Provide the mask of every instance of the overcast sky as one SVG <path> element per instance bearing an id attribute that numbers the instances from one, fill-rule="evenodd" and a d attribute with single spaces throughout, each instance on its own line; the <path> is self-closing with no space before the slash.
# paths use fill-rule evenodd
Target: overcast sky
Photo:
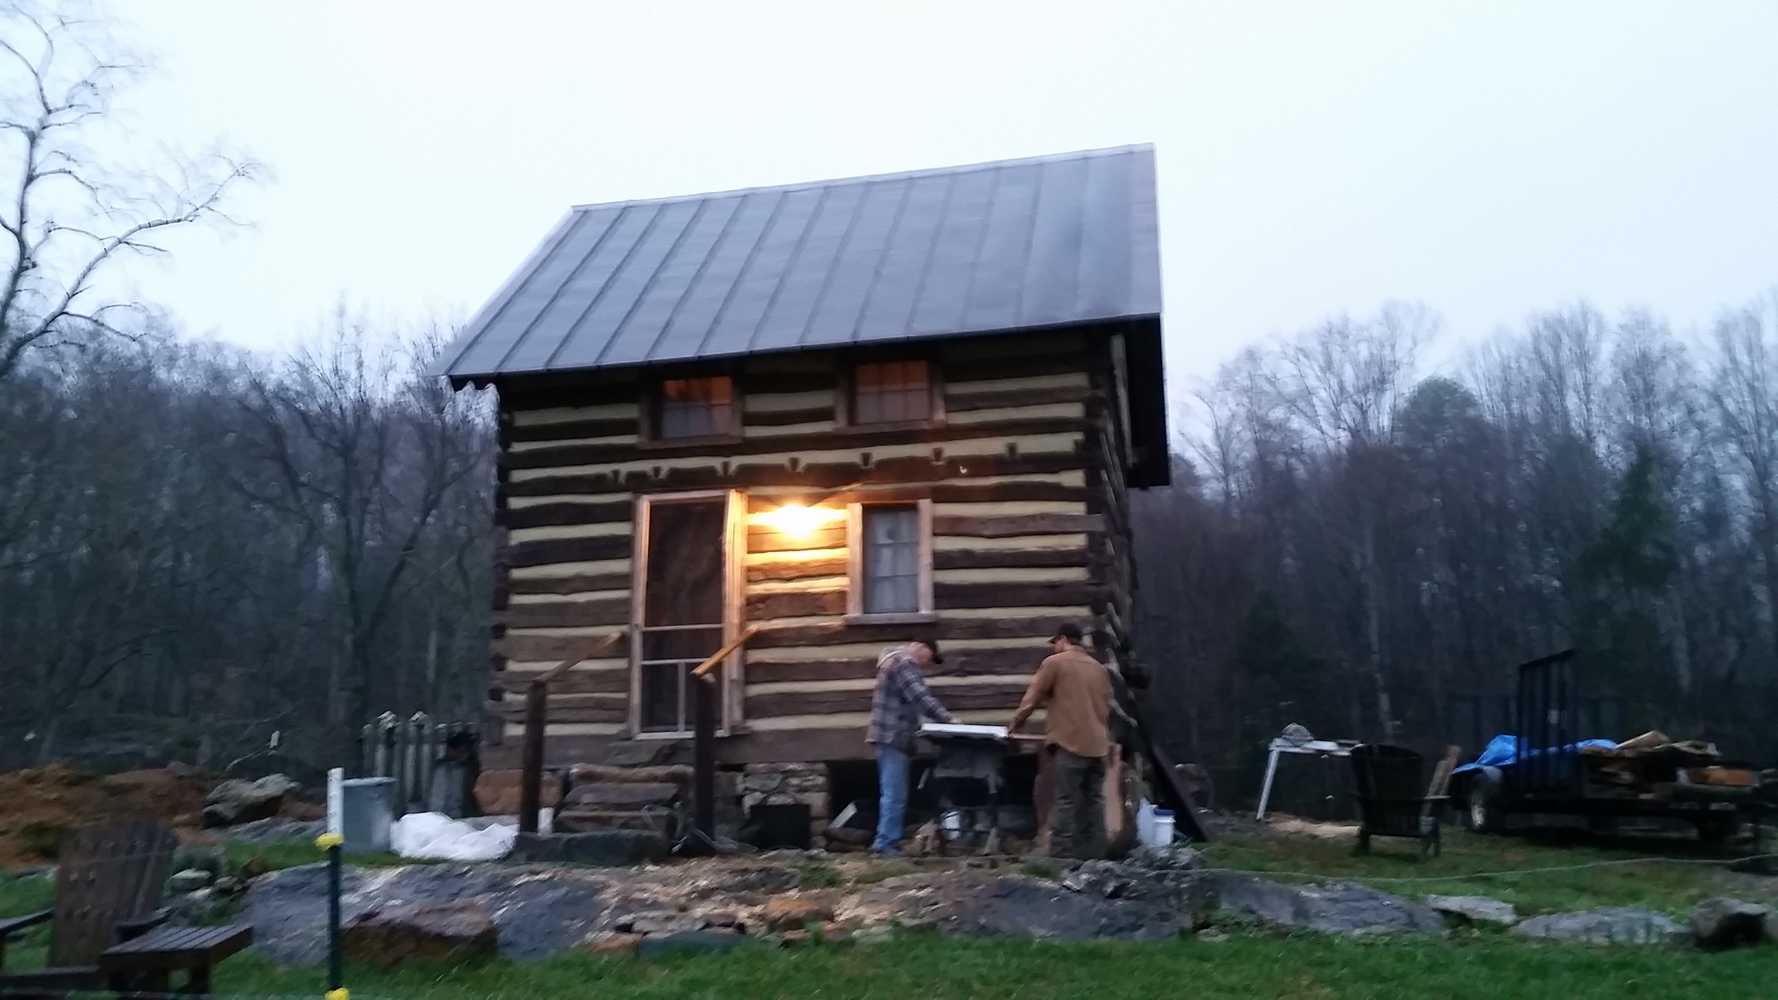
<path id="1" fill-rule="evenodd" d="M 160 54 L 161 78 L 138 102 L 142 133 L 185 143 L 220 135 L 267 161 L 277 177 L 238 206 L 256 225 L 227 239 L 182 240 L 176 261 L 134 277 L 194 333 L 274 349 L 312 331 L 340 295 L 388 314 L 469 316 L 570 205 L 919 168 L 1145 141 L 1157 144 L 1168 362 L 1175 381 L 1208 373 L 1246 342 L 1394 298 L 1420 299 L 1442 314 L 1449 339 L 1473 338 L 1583 295 L 1609 312 L 1649 305 L 1687 328 L 1778 284 L 1778 0 L 1689 0 L 1685 2 L 1047 3 L 516 3 L 134 0 L 135 38 Z"/>

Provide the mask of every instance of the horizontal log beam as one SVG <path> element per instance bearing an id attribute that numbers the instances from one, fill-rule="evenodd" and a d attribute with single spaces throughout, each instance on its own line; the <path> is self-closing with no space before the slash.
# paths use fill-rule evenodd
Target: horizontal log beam
<path id="1" fill-rule="evenodd" d="M 629 716 L 627 705 L 621 701 L 561 705 L 558 698 L 550 697 L 547 712 L 547 723 L 625 723 Z M 524 701 L 508 700 L 488 703 L 489 712 L 510 722 L 525 722 L 526 709 Z"/>
<path id="2" fill-rule="evenodd" d="M 628 589 L 631 585 L 630 573 L 605 573 L 601 574 L 580 574 L 556 577 L 535 577 L 509 578 L 506 585 L 511 594 L 565 594 Z"/>
<path id="3" fill-rule="evenodd" d="M 494 643 L 494 651 L 512 661 L 545 661 L 560 660 L 577 656 L 584 659 L 628 656 L 629 652 L 628 630 L 617 634 L 608 651 L 588 652 L 590 650 L 603 648 L 604 640 L 599 637 L 577 636 L 553 636 L 507 635 L 497 638 Z"/>
<path id="4" fill-rule="evenodd" d="M 842 614 L 846 611 L 847 594 L 842 591 L 821 591 L 823 592 L 779 593 L 749 596 L 746 601 L 746 617 L 751 620 Z"/>
<path id="5" fill-rule="evenodd" d="M 1099 592 L 1092 585 L 1082 582 L 1023 584 L 1013 583 L 941 583 L 934 584 L 934 602 L 939 612 L 949 609 L 1008 608 L 1052 606 L 1059 607 L 1088 606 Z"/>
<path id="6" fill-rule="evenodd" d="M 846 643 L 887 643 L 907 640 L 916 627 L 903 624 L 853 624 L 834 622 L 818 624 L 762 628 L 758 636 L 749 643 L 749 649 L 826 645 Z M 942 619 L 934 624 L 916 626 L 923 633 L 930 633 L 940 640 L 953 639 L 1029 638 L 1049 627 L 1049 623 L 1030 620 L 1002 619 Z"/>
<path id="7" fill-rule="evenodd" d="M 1029 648 L 982 650 L 963 650 L 946 653 L 946 662 L 922 669 L 927 677 L 957 677 L 1032 674 L 1050 650 L 1034 642 Z M 852 659 L 778 663 L 749 663 L 746 668 L 746 682 L 750 684 L 869 679 L 875 676 L 877 667 L 873 657 L 861 657 Z"/>
<path id="8" fill-rule="evenodd" d="M 835 527 L 821 529 L 802 535 L 795 535 L 767 527 L 761 527 L 749 530 L 747 542 L 749 553 L 764 553 L 828 549 L 844 547 L 846 543 L 846 527 L 842 524 Z"/>
<path id="9" fill-rule="evenodd" d="M 567 440 L 637 434 L 639 430 L 639 421 L 632 417 L 602 418 L 535 424 L 516 424 L 509 429 L 509 440 L 517 442 Z"/>
<path id="10" fill-rule="evenodd" d="M 813 489 L 842 489 L 855 484 L 965 482 L 972 477 L 996 477 L 1051 474 L 1082 469 L 1083 457 L 1073 453 L 1042 453 L 1014 455 L 988 455 L 945 458 L 909 457 L 881 459 L 868 466 L 855 462 L 809 463 L 792 468 L 784 462 L 750 463 L 711 457 L 708 467 L 663 469 L 658 476 L 643 472 L 632 472 L 621 476 L 610 473 L 577 473 L 507 482 L 505 489 L 509 496 L 654 492 L 731 487 L 793 487 Z"/>
<path id="11" fill-rule="evenodd" d="M 749 495 L 748 508 L 751 513 L 771 512 L 788 503 L 817 501 L 823 507 L 839 507 L 855 502 L 873 503 L 910 501 L 928 499 L 938 502 L 988 503 L 994 502 L 1041 501 L 1087 502 L 1090 492 L 1084 487 L 1041 482 L 1016 482 L 971 484 L 965 483 L 913 484 L 865 490 L 847 490 L 817 493 L 809 497 Z"/>
<path id="12" fill-rule="evenodd" d="M 501 454 L 500 462 L 511 469 L 539 469 L 563 466 L 592 465 L 663 458 L 695 458 L 709 456 L 734 459 L 741 456 L 805 451 L 859 449 L 911 443 L 933 443 L 1018 436 L 1084 432 L 1089 426 L 1080 418 L 1050 418 L 1042 419 L 1017 419 L 965 425 L 940 425 L 916 430 L 898 429 L 875 430 L 853 429 L 754 438 L 714 445 L 569 445 Z"/>
<path id="13" fill-rule="evenodd" d="M 787 358 L 756 361 L 752 364 L 768 363 L 779 370 L 752 370 L 744 372 L 738 380 L 738 388 L 743 395 L 778 394 L 819 391 L 833 388 L 837 382 L 829 360 L 810 356 L 800 358 L 792 356 Z M 806 370 L 797 370 L 779 365 L 780 360 L 806 366 Z"/>
<path id="14" fill-rule="evenodd" d="M 945 406 L 948 412 L 960 412 L 1018 406 L 1079 402 L 1084 402 L 1092 397 L 1092 389 L 1083 386 L 1079 387 L 1036 389 L 1021 389 L 982 391 L 946 395 Z"/>
<path id="15" fill-rule="evenodd" d="M 1070 549 L 945 550 L 934 552 L 934 569 L 951 569 L 1054 567 L 1075 567 L 1088 565 L 1088 551 L 1083 548 Z"/>
<path id="16" fill-rule="evenodd" d="M 947 382 L 973 382 L 997 379 L 1073 373 L 1089 370 L 1093 360 L 1085 353 L 1072 352 L 1040 353 L 1025 352 L 1021 355 L 965 361 L 959 360 L 946 362 L 943 367 L 943 376 Z"/>
<path id="17" fill-rule="evenodd" d="M 1040 534 L 1104 532 L 1104 518 L 1095 514 L 1030 514 L 1003 517 L 965 516 L 934 516 L 932 530 L 935 535 L 998 538 Z"/>
<path id="18" fill-rule="evenodd" d="M 631 555 L 632 541 L 628 536 L 599 536 L 586 538 L 553 539 L 509 544 L 502 555 L 497 549 L 496 559 L 514 568 L 575 562 L 584 562 L 626 558 Z"/>
<path id="19" fill-rule="evenodd" d="M 780 410 L 754 411 L 745 411 L 743 417 L 744 427 L 765 426 L 781 426 L 835 419 L 836 407 L 830 403 L 829 405 Z"/>
<path id="20" fill-rule="evenodd" d="M 512 528 L 623 522 L 631 522 L 634 504 L 626 499 L 603 502 L 557 502 L 507 509 L 503 521 L 505 526 Z"/>
<path id="21" fill-rule="evenodd" d="M 843 558 L 782 561 L 748 566 L 746 572 L 748 582 L 781 581 L 846 575 L 849 571 L 849 562 Z"/>
<path id="22" fill-rule="evenodd" d="M 515 604 L 495 613 L 495 619 L 511 628 L 564 628 L 628 624 L 631 616 L 631 601 L 627 598 L 608 598 L 588 601 L 568 601 Z"/>
<path id="23" fill-rule="evenodd" d="M 873 693 L 870 689 L 841 691 L 785 692 L 746 696 L 744 712 L 748 718 L 765 718 L 793 715 L 811 715 L 870 711 Z M 1021 687 L 1006 684 L 949 686 L 934 688 L 934 696 L 951 711 L 960 711 L 1005 708 L 1009 714 L 1017 707 L 1024 692 Z"/>
<path id="24" fill-rule="evenodd" d="M 571 670 L 550 682 L 549 690 L 552 701 L 558 695 L 591 694 L 627 694 L 630 689 L 630 675 L 628 670 Z M 493 676 L 492 685 L 501 690 L 517 694 L 524 694 L 537 674 L 529 671 L 504 671 Z"/>

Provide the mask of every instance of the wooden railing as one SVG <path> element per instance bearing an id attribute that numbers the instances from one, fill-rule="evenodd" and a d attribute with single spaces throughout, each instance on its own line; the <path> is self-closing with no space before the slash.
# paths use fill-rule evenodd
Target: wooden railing
<path id="1" fill-rule="evenodd" d="M 614 650 L 624 639 L 624 634 L 617 634 L 592 644 L 577 655 L 559 663 L 533 680 L 527 690 L 525 741 L 523 746 L 519 826 L 521 832 L 534 833 L 538 831 L 544 757 L 544 732 L 547 722 L 548 686 L 586 659 L 597 658 Z"/>
<path id="2" fill-rule="evenodd" d="M 759 629 L 748 627 L 692 670 L 695 709 L 694 734 L 694 825 L 708 842 L 715 838 L 715 738 L 720 692 L 714 672 L 720 663 L 754 636 Z M 523 747 L 519 831 L 535 834 L 539 825 L 549 685 L 582 662 L 611 652 L 624 637 L 616 634 L 583 650 L 578 656 L 562 661 L 533 680 L 527 690 L 525 741 Z"/>

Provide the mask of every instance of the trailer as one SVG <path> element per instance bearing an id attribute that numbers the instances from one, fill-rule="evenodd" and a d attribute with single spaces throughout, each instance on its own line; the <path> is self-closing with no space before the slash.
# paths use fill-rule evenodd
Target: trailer
<path id="1" fill-rule="evenodd" d="M 1519 665 L 1512 732 L 1496 737 L 1474 762 L 1455 769 L 1448 792 L 1466 827 L 1482 832 L 1501 832 L 1583 820 L 1595 830 L 1609 831 L 1623 818 L 1657 818 L 1691 823 L 1702 841 L 1718 844 L 1733 837 L 1746 822 L 1759 823 L 1778 799 L 1778 780 L 1747 763 L 1724 759 L 1708 744 L 1675 742 L 1655 733 L 1618 743 L 1580 729 L 1580 708 L 1585 702 L 1585 671 L 1576 650 L 1569 649 Z"/>

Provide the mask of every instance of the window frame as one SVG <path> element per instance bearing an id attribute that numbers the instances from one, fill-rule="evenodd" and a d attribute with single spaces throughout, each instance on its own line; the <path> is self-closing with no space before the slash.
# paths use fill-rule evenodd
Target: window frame
<path id="1" fill-rule="evenodd" d="M 683 731 L 644 731 L 641 724 L 641 665 L 648 565 L 651 555 L 648 539 L 652 510 L 655 505 L 722 499 L 725 503 L 724 547 L 724 591 L 722 633 L 724 645 L 738 636 L 744 620 L 745 561 L 747 532 L 747 493 L 738 489 L 715 489 L 637 494 L 633 500 L 630 585 L 631 620 L 627 629 L 629 636 L 629 691 L 625 736 L 635 740 L 682 740 L 692 735 L 691 702 L 681 706 L 689 727 Z M 725 737 L 745 730 L 744 706 L 745 666 L 744 649 L 737 648 L 723 661 L 716 736 Z"/>
<path id="2" fill-rule="evenodd" d="M 853 501 L 847 505 L 848 581 L 846 623 L 862 624 L 927 623 L 937 620 L 933 594 L 933 569 L 932 501 L 928 498 L 912 500 Z M 865 546 L 867 540 L 864 531 L 865 509 L 871 507 L 911 507 L 915 508 L 918 539 L 917 565 L 919 573 L 916 591 L 919 609 L 912 612 L 866 612 L 864 608 L 865 586 Z"/>
<path id="3" fill-rule="evenodd" d="M 745 403 L 740 379 L 733 371 L 704 371 L 700 372 L 666 372 L 658 375 L 648 383 L 642 401 L 640 426 L 644 432 L 638 438 L 642 446 L 673 447 L 731 443 L 741 440 L 744 418 L 743 413 Z M 661 435 L 662 409 L 665 403 L 663 389 L 667 381 L 691 381 L 703 379 L 727 379 L 730 384 L 729 418 L 725 427 L 712 434 L 678 437 L 665 437 Z"/>
<path id="4" fill-rule="evenodd" d="M 860 430 L 896 430 L 929 428 L 943 425 L 946 421 L 944 402 L 944 385 L 940 366 L 934 357 L 912 356 L 854 358 L 844 365 L 840 374 L 836 396 L 836 423 L 841 427 Z M 857 373 L 860 366 L 887 364 L 912 361 L 924 362 L 927 370 L 929 402 L 928 416 L 920 419 L 862 423 L 857 421 L 856 409 Z"/>

